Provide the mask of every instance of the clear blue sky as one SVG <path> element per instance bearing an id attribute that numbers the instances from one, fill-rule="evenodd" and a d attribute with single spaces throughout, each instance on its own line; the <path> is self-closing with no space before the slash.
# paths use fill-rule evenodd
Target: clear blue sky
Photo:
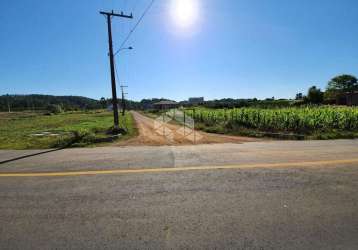
<path id="1" fill-rule="evenodd" d="M 328 80 L 335 75 L 343 73 L 358 75 L 358 0 L 196 0 L 200 6 L 197 21 L 190 27 L 179 27 L 170 14 L 171 0 L 156 0 L 152 8 L 127 44 L 136 48 L 131 51 L 123 51 L 117 59 L 119 80 L 129 86 L 129 99 L 139 100 L 143 98 L 162 97 L 180 100 L 193 96 L 203 96 L 207 99 L 230 97 L 239 98 L 293 97 L 297 92 L 304 91 L 314 84 L 324 89 Z M 32 0 L 0 0 L 0 94 L 28 94 L 35 93 L 59 95 L 80 95 L 95 98 L 111 96 L 107 51 L 107 34 L 105 18 L 98 14 L 99 10 L 116 10 L 133 11 L 136 18 L 132 21 L 121 19 L 113 19 L 114 42 L 117 47 L 151 0 L 60 0 L 56 1 Z"/>

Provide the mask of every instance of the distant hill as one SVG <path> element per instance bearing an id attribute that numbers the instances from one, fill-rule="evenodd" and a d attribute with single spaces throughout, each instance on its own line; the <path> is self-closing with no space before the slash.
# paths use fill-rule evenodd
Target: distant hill
<path id="1" fill-rule="evenodd" d="M 62 110 L 66 111 L 79 110 L 104 109 L 112 105 L 111 99 L 100 98 L 102 100 L 97 100 L 80 96 L 56 96 L 35 94 L 37 95 L 4 95 L 0 96 L 0 111 L 8 111 L 10 106 L 11 111 L 38 110 L 53 110 L 54 106 L 58 106 Z M 230 99 L 225 99 L 206 101 L 198 106 L 210 108 L 229 108 L 252 107 L 260 107 L 264 108 L 279 107 L 286 107 L 299 104 L 301 103 L 293 100 L 278 99 L 280 100 L 270 99 L 263 100 L 251 99 Z M 153 109 L 153 104 L 168 99 L 160 98 L 154 98 L 152 99 L 144 99 L 139 102 L 136 101 L 126 100 L 126 109 Z M 179 104 L 185 107 L 197 106 L 191 104 L 186 101 L 184 101 Z M 119 105 L 121 105 L 121 100 L 119 99 Z"/>
<path id="2" fill-rule="evenodd" d="M 98 109 L 103 107 L 100 101 L 85 97 L 79 96 L 61 96 L 43 95 L 35 94 L 33 95 L 4 95 L 0 96 L 0 111 L 8 111 L 9 107 L 12 111 L 35 110 L 43 110 L 47 109 L 49 105 L 59 105 L 62 109 L 67 110 L 75 110 L 94 109 Z"/>

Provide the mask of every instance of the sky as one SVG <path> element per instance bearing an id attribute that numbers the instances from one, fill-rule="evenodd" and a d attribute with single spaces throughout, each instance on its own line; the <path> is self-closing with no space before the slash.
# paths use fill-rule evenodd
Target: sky
<path id="1" fill-rule="evenodd" d="M 358 1 L 353 0 L 165 0 L 155 0 L 153 5 L 125 45 L 135 49 L 122 51 L 115 57 L 118 76 L 117 82 L 128 85 L 128 98 L 134 100 L 146 98 L 167 98 L 175 100 L 184 100 L 190 97 L 204 97 L 208 99 L 233 98 L 293 98 L 297 92 L 306 92 L 310 86 L 315 85 L 324 89 L 330 79 L 336 75 L 346 73 L 358 76 Z M 94 98 L 111 97 L 111 90 L 109 69 L 107 28 L 105 18 L 99 14 L 98 10 L 133 12 L 134 19 L 113 18 L 114 47 L 118 48 L 151 0 L 16 0 L 0 0 L 0 94 L 31 94 L 78 95 Z M 177 2 L 184 1 L 184 5 Z"/>

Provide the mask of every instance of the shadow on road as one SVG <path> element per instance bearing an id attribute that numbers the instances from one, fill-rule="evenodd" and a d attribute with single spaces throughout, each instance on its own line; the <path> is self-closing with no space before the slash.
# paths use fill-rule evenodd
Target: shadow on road
<path id="1" fill-rule="evenodd" d="M 81 140 L 83 136 L 82 137 L 77 135 L 77 137 L 75 134 L 74 138 L 65 145 L 64 145 L 61 147 L 37 153 L 30 154 L 28 155 L 17 157 L 3 161 L 0 161 L 0 165 L 3 164 L 15 161 L 32 157 L 45 154 L 62 150 L 70 147 L 75 143 Z"/>
<path id="2" fill-rule="evenodd" d="M 41 152 L 27 155 L 14 158 L 3 161 L 0 161 L 0 165 L 3 164 L 19 160 L 28 158 L 40 155 L 49 153 L 62 150 L 66 148 L 65 147 L 63 148 L 54 149 L 50 150 Z"/>
<path id="3" fill-rule="evenodd" d="M 75 144 L 76 143 L 82 140 L 85 136 L 85 134 L 83 135 L 79 135 L 76 131 L 72 133 L 74 133 L 74 137 L 67 143 L 66 144 L 61 146 L 58 148 L 52 149 L 45 151 L 37 153 L 27 155 L 13 158 L 14 159 L 9 159 L 4 161 L 0 161 L 0 165 L 3 164 L 19 160 L 36 156 L 53 152 L 59 151 L 64 149 L 69 148 Z M 105 138 L 105 140 L 99 141 L 97 142 L 106 142 L 104 141 L 109 139 L 107 138 Z M 113 140 L 113 136 L 109 138 Z"/>

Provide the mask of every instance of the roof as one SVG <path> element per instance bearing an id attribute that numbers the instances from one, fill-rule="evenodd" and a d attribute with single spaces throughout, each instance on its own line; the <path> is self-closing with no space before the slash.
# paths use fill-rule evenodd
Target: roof
<path id="1" fill-rule="evenodd" d="M 154 103 L 154 105 L 178 105 L 178 103 L 174 101 L 161 101 L 157 103 Z"/>

